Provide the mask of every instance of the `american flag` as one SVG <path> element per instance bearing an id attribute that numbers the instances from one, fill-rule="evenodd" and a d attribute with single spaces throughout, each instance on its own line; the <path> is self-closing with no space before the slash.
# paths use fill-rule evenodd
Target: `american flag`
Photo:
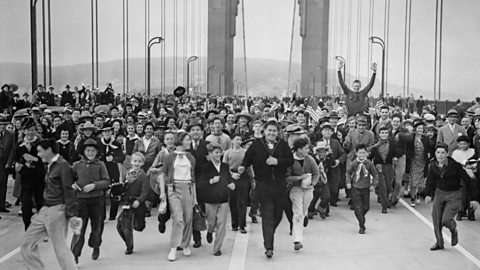
<path id="1" fill-rule="evenodd" d="M 306 111 L 307 112 L 308 112 L 310 116 L 313 121 L 318 122 L 320 119 L 321 113 L 321 109 L 318 105 L 318 103 L 316 99 L 314 98 L 312 98 L 307 106 Z"/>
<path id="2" fill-rule="evenodd" d="M 382 107 L 384 104 L 383 99 L 382 101 L 381 99 L 377 101 L 375 107 L 377 110 L 381 108 L 379 107 Z"/>

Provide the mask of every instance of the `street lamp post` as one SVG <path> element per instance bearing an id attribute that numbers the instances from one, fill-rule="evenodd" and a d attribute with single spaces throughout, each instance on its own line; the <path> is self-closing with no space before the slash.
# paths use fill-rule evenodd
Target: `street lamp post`
<path id="1" fill-rule="evenodd" d="M 223 94 L 221 92 L 221 84 L 222 76 L 225 76 L 226 72 L 223 72 L 219 73 L 219 95 Z"/>
<path id="2" fill-rule="evenodd" d="M 150 96 L 150 66 L 151 50 L 151 46 L 155 45 L 153 44 L 158 44 L 164 41 L 165 40 L 161 37 L 154 37 L 150 39 L 147 46 L 147 54 L 148 52 L 147 59 L 147 95 Z"/>
<path id="3" fill-rule="evenodd" d="M 385 42 L 380 38 L 375 36 L 371 36 L 373 37 L 370 37 L 370 41 L 375 44 L 379 44 L 382 48 L 382 78 L 381 93 L 382 99 L 384 99 L 385 83 Z"/>
<path id="4" fill-rule="evenodd" d="M 192 57 L 188 58 L 187 63 L 187 90 L 186 88 L 187 92 L 187 96 L 189 94 L 190 86 L 190 63 L 197 60 L 198 58 L 198 56 L 190 56 Z"/>
<path id="5" fill-rule="evenodd" d="M 341 62 L 342 63 L 344 68 L 343 69 L 343 79 L 345 82 L 346 78 L 346 71 L 345 73 L 346 67 L 346 62 L 344 57 L 340 56 L 335 56 L 335 58 L 336 60 Z"/>
<path id="6" fill-rule="evenodd" d="M 313 81 L 313 85 L 312 96 L 315 96 L 315 90 L 316 78 L 314 73 L 313 72 L 309 72 L 309 73 L 312 77 Z"/>

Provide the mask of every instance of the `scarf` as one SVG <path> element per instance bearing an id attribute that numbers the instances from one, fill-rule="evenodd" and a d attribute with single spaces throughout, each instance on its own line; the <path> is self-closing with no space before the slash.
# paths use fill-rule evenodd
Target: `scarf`
<path id="1" fill-rule="evenodd" d="M 355 182 L 358 182 L 360 180 L 361 174 L 363 171 L 363 176 L 366 177 L 370 176 L 369 175 L 369 173 L 367 169 L 366 168 L 364 162 L 365 164 L 366 159 L 362 161 L 357 158 L 359 157 L 357 157 L 356 161 L 360 163 L 359 164 L 356 171 Z"/>
<path id="2" fill-rule="evenodd" d="M 125 177 L 125 182 L 127 183 L 131 183 L 135 181 L 140 176 L 145 172 L 140 168 L 138 169 L 133 169 L 133 168 L 128 171 Z"/>
<path id="3" fill-rule="evenodd" d="M 22 144 L 21 142 L 20 147 L 24 146 L 26 147 L 28 151 L 30 151 L 33 143 L 38 139 L 36 135 L 30 140 L 29 138 L 25 136 L 23 139 Z"/>
<path id="4" fill-rule="evenodd" d="M 119 147 L 112 144 L 116 141 L 115 140 L 112 135 L 112 137 L 111 137 L 109 142 L 106 142 L 104 138 L 102 136 L 101 140 L 102 144 L 106 146 L 106 153 L 108 153 L 110 148 L 114 150 L 119 148 Z"/>
<path id="5" fill-rule="evenodd" d="M 321 161 L 318 166 L 319 171 L 320 175 L 320 180 L 322 183 L 326 183 L 327 181 L 327 177 L 324 167 L 323 162 Z"/>

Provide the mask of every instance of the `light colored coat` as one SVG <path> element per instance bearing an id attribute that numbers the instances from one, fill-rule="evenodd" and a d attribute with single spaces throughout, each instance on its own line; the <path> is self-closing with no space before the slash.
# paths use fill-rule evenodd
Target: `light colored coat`
<path id="1" fill-rule="evenodd" d="M 466 135 L 466 130 L 461 126 L 457 124 L 454 125 L 453 133 L 448 123 L 438 130 L 437 140 L 437 144 L 439 142 L 447 144 L 449 148 L 449 157 L 457 147 L 457 138 L 462 135 Z"/>

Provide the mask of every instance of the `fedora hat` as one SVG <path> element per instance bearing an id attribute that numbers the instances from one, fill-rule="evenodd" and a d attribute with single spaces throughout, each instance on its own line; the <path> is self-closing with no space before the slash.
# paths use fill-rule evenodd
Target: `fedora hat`
<path id="1" fill-rule="evenodd" d="M 328 147 L 325 141 L 318 141 L 313 149 L 314 153 L 315 152 L 319 150 L 327 150 L 328 148 Z"/>
<path id="2" fill-rule="evenodd" d="M 79 122 L 83 122 L 90 121 L 90 123 L 93 119 L 93 117 L 89 111 L 82 111 L 82 112 L 79 118 Z"/>
<path id="3" fill-rule="evenodd" d="M 202 123 L 198 121 L 191 121 L 187 127 L 186 130 L 188 132 L 190 132 L 191 128 L 197 126 L 201 128 L 201 130 L 204 130 L 204 127 Z"/>
<path id="4" fill-rule="evenodd" d="M 11 122 L 7 120 L 9 119 L 5 116 L 3 115 L 0 115 L 0 124 L 4 124 L 4 125 L 9 123 Z"/>
<path id="5" fill-rule="evenodd" d="M 240 114 L 236 115 L 235 120 L 237 123 L 238 121 L 241 117 L 242 117 L 246 118 L 248 123 L 249 122 L 252 120 L 251 114 L 250 116 L 247 112 L 243 111 L 245 112 L 241 112 Z"/>
<path id="6" fill-rule="evenodd" d="M 96 148 L 98 148 L 98 146 L 97 142 L 93 139 L 87 139 L 84 143 L 83 147 L 84 146 L 83 150 L 84 149 L 88 146 L 92 146 Z"/>
<path id="7" fill-rule="evenodd" d="M 183 96 L 186 92 L 186 89 L 182 86 L 178 86 L 173 92 L 173 93 L 175 97 L 179 97 Z"/>
<path id="8" fill-rule="evenodd" d="M 459 112 L 458 114 L 457 110 L 453 109 L 449 109 L 451 110 L 448 110 L 447 114 L 447 118 L 448 117 L 452 116 L 459 117 Z"/>
<path id="9" fill-rule="evenodd" d="M 81 131 L 88 130 L 92 130 L 94 133 L 98 131 L 98 128 L 91 123 L 92 122 L 87 121 L 84 125 L 84 126 L 80 128 Z"/>
<path id="10" fill-rule="evenodd" d="M 36 124 L 34 118 L 30 117 L 27 117 L 23 119 L 21 125 L 23 129 L 28 129 L 35 126 Z"/>

